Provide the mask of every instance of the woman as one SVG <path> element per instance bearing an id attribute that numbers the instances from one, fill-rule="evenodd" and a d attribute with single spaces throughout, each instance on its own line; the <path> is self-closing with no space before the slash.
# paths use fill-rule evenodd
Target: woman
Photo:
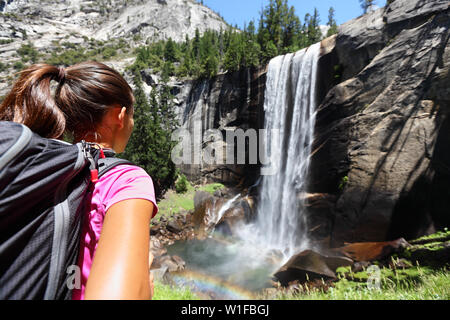
<path id="1" fill-rule="evenodd" d="M 45 64 L 34 65 L 21 72 L 18 80 L 0 107 L 0 119 L 22 123 L 43 137 L 61 139 L 64 133 L 71 135 L 75 143 L 84 140 L 119 153 L 124 151 L 133 129 L 134 98 L 130 86 L 119 73 L 105 65 L 97 62 L 84 62 L 67 68 L 57 67 Z M 150 220 L 158 211 L 156 203 L 153 182 L 146 172 L 139 167 L 128 165 L 120 165 L 109 171 L 96 183 L 90 196 L 90 203 L 82 232 L 78 265 L 81 270 L 81 288 L 73 291 L 73 299 L 149 299 L 153 294 L 153 284 L 149 274 L 149 263 L 152 259 L 149 255 Z M 56 82 L 52 88 L 52 81 Z"/>

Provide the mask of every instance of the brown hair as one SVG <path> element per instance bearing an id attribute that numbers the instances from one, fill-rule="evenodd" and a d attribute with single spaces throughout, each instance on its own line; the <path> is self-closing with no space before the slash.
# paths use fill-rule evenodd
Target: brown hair
<path id="1" fill-rule="evenodd" d="M 19 78 L 8 95 L 0 106 L 0 120 L 13 121 L 23 123 L 35 132 L 46 138 L 61 138 L 65 131 L 71 134 L 76 142 L 80 140 L 87 134 L 95 132 L 104 115 L 108 109 L 115 105 L 126 107 L 128 112 L 132 112 L 134 101 L 132 90 L 124 78 L 115 70 L 101 63 L 89 61 L 65 68 L 44 64 L 33 65 L 20 73 Z M 57 81 L 58 85 L 53 96 L 51 85 L 52 80 Z"/>

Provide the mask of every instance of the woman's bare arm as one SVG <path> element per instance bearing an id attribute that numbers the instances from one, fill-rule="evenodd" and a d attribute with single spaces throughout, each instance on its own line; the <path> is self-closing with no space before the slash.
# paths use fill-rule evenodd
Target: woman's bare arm
<path id="1" fill-rule="evenodd" d="M 86 286 L 85 299 L 108 300 L 124 299 L 131 300 L 152 298 L 149 277 L 149 256 L 150 222 L 154 204 L 147 200 L 133 199 L 119 202 L 110 207 L 106 214 L 100 238 L 89 277 Z"/>

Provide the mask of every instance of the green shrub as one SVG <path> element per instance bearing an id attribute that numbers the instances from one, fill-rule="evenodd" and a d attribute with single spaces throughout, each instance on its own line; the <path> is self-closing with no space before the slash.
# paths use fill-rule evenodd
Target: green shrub
<path id="1" fill-rule="evenodd" d="M 104 59 L 108 59 L 112 57 L 117 55 L 117 51 L 113 48 L 111 47 L 107 47 L 103 50 L 102 55 Z"/>
<path id="2" fill-rule="evenodd" d="M 183 193 L 187 192 L 188 188 L 188 182 L 186 176 L 183 174 L 181 174 L 175 185 L 176 192 L 179 193 Z"/>
<path id="3" fill-rule="evenodd" d="M 18 61 L 14 63 L 13 68 L 18 71 L 21 71 L 24 67 L 25 65 L 20 61 Z"/>
<path id="4" fill-rule="evenodd" d="M 344 176 L 346 177 L 343 177 L 340 183 L 338 188 L 339 188 L 340 191 L 342 191 L 347 184 L 348 182 L 348 176 Z"/>

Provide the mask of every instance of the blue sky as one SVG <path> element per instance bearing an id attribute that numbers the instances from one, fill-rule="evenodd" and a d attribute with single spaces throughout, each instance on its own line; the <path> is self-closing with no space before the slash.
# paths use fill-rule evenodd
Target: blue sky
<path id="1" fill-rule="evenodd" d="M 322 25 L 326 24 L 328 20 L 328 10 L 332 5 L 335 10 L 335 18 L 338 24 L 341 24 L 359 16 L 363 13 L 358 0 L 288 0 L 289 6 L 294 6 L 297 14 L 303 23 L 303 18 L 306 13 L 313 13 L 315 7 L 318 9 Z M 245 22 L 247 23 L 254 19 L 256 23 L 259 19 L 261 8 L 266 6 L 270 0 L 203 0 L 204 4 L 215 11 L 220 13 L 227 23 L 233 25 L 237 24 L 239 28 L 243 28 Z M 380 6 L 385 5 L 385 0 L 378 0 L 374 2 Z"/>

